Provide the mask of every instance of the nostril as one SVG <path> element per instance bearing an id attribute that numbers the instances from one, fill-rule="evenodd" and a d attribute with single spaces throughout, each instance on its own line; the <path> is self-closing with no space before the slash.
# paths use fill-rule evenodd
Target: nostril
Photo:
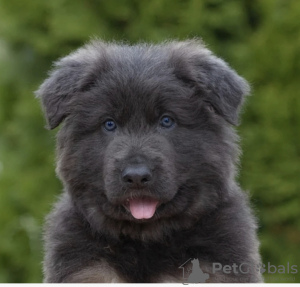
<path id="1" fill-rule="evenodd" d="M 132 177 L 132 176 L 127 170 L 123 170 L 125 171 L 122 173 L 122 178 L 125 183 L 131 183 L 133 182 Z"/>
<path id="2" fill-rule="evenodd" d="M 142 178 L 141 182 L 144 183 L 146 183 L 150 180 L 147 178 Z"/>

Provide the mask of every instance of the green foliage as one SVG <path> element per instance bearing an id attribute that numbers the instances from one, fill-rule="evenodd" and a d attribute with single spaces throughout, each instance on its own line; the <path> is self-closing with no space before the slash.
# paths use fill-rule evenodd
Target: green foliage
<path id="1" fill-rule="evenodd" d="M 300 198 L 299 194 L 300 184 L 300 99 L 299 95 L 300 55 L 300 2 L 291 0 L 248 0 L 242 1 L 226 0 L 154 0 L 150 1 L 128 0 L 85 0 L 20 1 L 14 0 L 0 0 L 0 188 L 1 192 L 0 209 L 1 236 L 0 241 L 0 282 L 40 282 L 42 277 L 41 271 L 42 249 L 42 227 L 44 217 L 62 188 L 54 173 L 54 144 L 55 132 L 48 132 L 43 127 L 45 123 L 38 102 L 34 97 L 33 92 L 45 77 L 52 61 L 68 53 L 93 37 L 100 37 L 107 40 L 116 39 L 133 43 L 139 41 L 159 41 L 171 38 L 185 39 L 191 37 L 202 37 L 212 50 L 225 59 L 251 82 L 253 91 L 247 102 L 243 117 L 243 124 L 239 127 L 243 152 L 240 179 L 241 185 L 250 192 L 260 223 L 261 250 L 264 263 L 270 262 L 275 265 L 295 264 L 300 270 Z M 265 277 L 270 282 L 281 282 L 282 274 Z M 298 274 L 287 282 L 300 282 L 300 278 Z"/>

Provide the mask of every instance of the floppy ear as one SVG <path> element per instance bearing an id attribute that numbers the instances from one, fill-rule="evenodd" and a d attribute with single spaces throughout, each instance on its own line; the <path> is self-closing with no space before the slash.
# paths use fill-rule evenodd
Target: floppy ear
<path id="1" fill-rule="evenodd" d="M 175 50 L 172 56 L 176 58 L 175 71 L 176 76 L 191 85 L 196 86 L 199 95 L 204 101 L 209 103 L 215 110 L 219 114 L 227 121 L 233 125 L 237 125 L 239 112 L 243 102 L 244 97 L 250 92 L 250 88 L 247 82 L 241 77 L 222 60 L 213 55 L 204 45 L 200 40 L 192 40 L 188 41 L 175 43 Z"/>
<path id="2" fill-rule="evenodd" d="M 41 98 L 42 105 L 49 129 L 53 129 L 59 125 L 63 120 L 70 112 L 70 107 L 69 105 L 72 98 L 79 92 L 83 90 L 87 83 L 83 81 L 85 81 L 85 76 L 86 64 L 69 60 L 67 57 L 55 63 L 54 70 L 50 74 L 49 78 L 44 81 L 44 82 L 36 92 L 37 97 Z"/>
<path id="3" fill-rule="evenodd" d="M 194 67 L 197 78 L 197 82 L 204 93 L 204 100 L 212 105 L 216 111 L 218 113 L 224 117 L 228 122 L 234 125 L 238 125 L 239 121 L 239 112 L 245 96 L 250 93 L 250 88 L 247 82 L 241 77 L 222 60 L 211 54 L 208 54 L 204 57 L 200 58 L 194 62 Z"/>
<path id="4" fill-rule="evenodd" d="M 99 73 L 108 67 L 107 61 L 100 61 L 100 57 L 104 54 L 106 47 L 104 43 L 99 41 L 97 42 L 92 42 L 87 45 L 55 63 L 54 68 L 49 77 L 44 82 L 36 92 L 37 97 L 41 98 L 42 105 L 49 129 L 53 129 L 59 125 L 72 111 L 72 104 L 77 96 L 81 93 L 90 89 Z"/>

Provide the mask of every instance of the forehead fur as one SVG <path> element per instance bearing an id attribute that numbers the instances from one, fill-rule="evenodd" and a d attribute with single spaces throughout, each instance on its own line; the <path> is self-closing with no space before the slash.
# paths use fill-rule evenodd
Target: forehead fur
<path id="1" fill-rule="evenodd" d="M 176 73 L 176 69 L 182 62 L 183 56 L 185 55 L 184 48 L 192 49 L 192 41 L 189 46 L 187 43 L 173 42 L 166 44 L 158 45 L 142 44 L 135 46 L 111 44 L 107 44 L 96 41 L 77 51 L 61 61 L 59 65 L 64 65 L 68 62 L 82 62 L 83 60 L 90 63 L 90 79 L 93 83 L 93 88 L 91 92 L 83 97 L 78 99 L 74 99 L 76 106 L 83 110 L 86 106 L 87 114 L 96 111 L 108 115 L 114 116 L 124 122 L 138 116 L 147 117 L 147 115 L 151 117 L 159 116 L 163 112 L 181 107 L 181 109 L 187 108 L 186 101 L 192 93 L 192 89 L 177 77 Z M 187 55 L 191 56 L 191 52 L 187 51 Z"/>
<path id="2" fill-rule="evenodd" d="M 121 61 L 125 59 L 130 60 L 134 60 L 140 58 L 153 62 L 153 60 L 160 61 L 166 60 L 175 54 L 181 58 L 199 57 L 200 56 L 207 57 L 212 56 L 212 53 L 207 49 L 202 41 L 198 40 L 192 40 L 179 42 L 177 41 L 167 41 L 160 44 L 139 43 L 138 45 L 131 45 L 113 42 L 109 43 L 95 40 L 62 59 L 59 63 L 69 62 L 70 61 L 80 62 L 83 60 L 89 63 L 94 63 L 106 54 L 111 60 Z"/>
<path id="3" fill-rule="evenodd" d="M 212 105 L 215 109 L 224 119 L 233 124 L 237 124 L 239 109 L 243 101 L 243 96 L 249 92 L 249 85 L 240 77 L 222 60 L 213 55 L 200 40 L 190 40 L 181 42 L 173 41 L 161 43 L 156 45 L 144 43 L 136 45 L 130 45 L 119 43 L 107 43 L 100 41 L 94 41 L 57 62 L 49 77 L 41 86 L 37 93 L 42 100 L 43 106 L 50 128 L 54 128 L 66 117 L 72 113 L 74 101 L 79 100 L 88 91 L 96 87 L 101 87 L 103 93 L 110 94 L 115 101 L 120 101 L 120 95 L 127 97 L 133 103 L 140 99 L 141 95 L 154 94 L 158 90 L 165 95 L 173 91 L 184 96 L 187 87 L 197 89 L 200 96 Z"/>
<path id="4" fill-rule="evenodd" d="M 227 70 L 228 68 L 225 62 L 213 55 L 200 40 L 192 40 L 180 42 L 174 41 L 165 42 L 158 44 L 141 43 L 137 45 L 131 45 L 111 42 L 111 44 L 96 40 L 88 44 L 66 57 L 56 63 L 56 68 L 72 65 L 84 65 L 87 69 L 85 74 L 92 73 L 96 74 L 100 80 L 101 73 L 109 71 L 117 77 L 117 81 L 121 73 L 124 79 L 128 79 L 133 78 L 138 80 L 139 76 L 143 80 L 150 76 L 151 78 L 168 76 L 174 74 L 181 80 L 196 82 L 199 77 L 198 68 L 195 64 L 198 63 L 209 65 L 215 65 L 222 69 Z"/>

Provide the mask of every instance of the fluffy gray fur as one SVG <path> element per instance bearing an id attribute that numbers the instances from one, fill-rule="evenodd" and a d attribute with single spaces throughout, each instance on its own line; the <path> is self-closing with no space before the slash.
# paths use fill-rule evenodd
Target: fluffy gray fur
<path id="1" fill-rule="evenodd" d="M 225 63 L 210 52 L 200 40 L 166 42 L 158 45 L 145 44 L 131 45 L 94 41 L 57 62 L 48 79 L 42 85 L 36 93 L 41 100 L 48 126 L 51 130 L 63 122 L 57 138 L 57 173 L 64 185 L 64 192 L 48 217 L 45 232 L 45 253 L 44 266 L 45 282 L 184 282 L 179 266 L 190 258 L 197 258 L 204 271 L 209 274 L 209 282 L 261 282 L 262 278 L 257 268 L 260 263 L 259 244 L 256 235 L 257 224 L 249 205 L 247 194 L 241 191 L 235 179 L 239 153 L 237 136 L 232 126 L 238 124 L 238 116 L 245 95 L 249 93 L 248 83 Z M 150 197 L 158 200 L 159 204 L 153 217 L 145 220 L 136 220 L 125 205 L 129 198 Z M 151 171 L 151 180 L 144 186 L 132 187 L 122 180 L 122 173 L 126 167 L 139 164 Z M 247 271 L 234 273 L 213 272 L 212 264 L 217 262 L 223 265 L 242 264 L 252 267 Z M 108 118 L 116 123 L 116 129 L 112 131 L 105 130 L 104 123 Z M 171 127 L 163 127 L 161 121 L 166 114 L 174 121 Z"/>

